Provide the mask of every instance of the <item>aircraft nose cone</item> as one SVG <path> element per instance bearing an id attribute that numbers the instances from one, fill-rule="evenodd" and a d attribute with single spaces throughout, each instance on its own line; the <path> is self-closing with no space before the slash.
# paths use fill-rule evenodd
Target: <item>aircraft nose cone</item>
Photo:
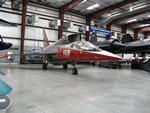
<path id="1" fill-rule="evenodd" d="M 117 60 L 115 61 L 119 60 L 122 60 L 122 57 L 119 56 L 109 52 L 103 50 L 103 51 L 100 52 L 100 54 L 104 55 L 106 58 L 106 60 Z"/>
<path id="2" fill-rule="evenodd" d="M 113 43 L 113 47 L 117 48 L 121 48 L 125 47 L 125 45 L 121 43 L 116 41 L 116 42 Z"/>

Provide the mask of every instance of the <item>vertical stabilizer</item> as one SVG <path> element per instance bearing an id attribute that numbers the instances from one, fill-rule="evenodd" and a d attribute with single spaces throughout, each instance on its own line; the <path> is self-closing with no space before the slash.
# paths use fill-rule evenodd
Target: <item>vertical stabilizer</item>
<path id="1" fill-rule="evenodd" d="M 122 43 L 127 43 L 135 41 L 131 35 L 130 34 L 127 34 L 123 35 L 122 39 Z"/>
<path id="2" fill-rule="evenodd" d="M 97 42 L 97 33 L 93 32 L 95 33 L 92 33 L 90 40 L 90 41 L 92 44 L 96 44 Z"/>
<path id="3" fill-rule="evenodd" d="M 49 44 L 48 38 L 45 30 L 43 28 L 43 35 L 44 43 L 44 47 L 47 47 Z"/>

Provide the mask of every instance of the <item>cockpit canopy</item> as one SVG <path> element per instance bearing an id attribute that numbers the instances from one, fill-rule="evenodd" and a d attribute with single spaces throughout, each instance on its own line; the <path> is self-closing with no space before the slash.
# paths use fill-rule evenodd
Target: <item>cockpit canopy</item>
<path id="1" fill-rule="evenodd" d="M 79 49 L 87 51 L 100 51 L 99 47 L 98 47 L 94 45 L 89 42 L 85 41 L 78 41 L 71 43 L 70 47 L 74 49 Z"/>

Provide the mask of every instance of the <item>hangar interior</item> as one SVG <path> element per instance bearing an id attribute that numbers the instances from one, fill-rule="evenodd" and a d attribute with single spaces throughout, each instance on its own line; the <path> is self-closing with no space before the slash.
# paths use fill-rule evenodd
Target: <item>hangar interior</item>
<path id="1" fill-rule="evenodd" d="M 72 113 L 142 113 L 150 113 L 150 101 L 149 97 L 150 91 L 150 79 L 149 75 L 150 69 L 149 55 L 150 45 L 150 0 L 0 0 L 0 30 L 1 42 L 0 48 L 2 48 L 11 42 L 12 46 L 6 49 L 0 49 L 0 74 L 6 76 L 1 76 L 1 79 L 11 85 L 6 88 L 13 91 L 5 96 L 0 93 L 0 113 Z M 69 38 L 74 36 L 74 34 L 79 34 L 80 41 L 78 40 L 70 46 L 68 42 L 59 46 L 58 40 Z M 8 102 L 3 97 L 10 98 L 11 106 L 4 107 L 3 103 Z M 84 48 L 76 48 L 77 42 L 89 41 L 82 45 L 78 45 Z M 45 44 L 54 45 L 52 48 L 44 49 Z M 68 48 L 63 50 L 63 56 L 59 55 L 60 51 L 63 47 Z M 48 65 L 48 60 L 55 60 L 49 63 L 56 64 L 58 66 Z M 80 49 L 78 53 L 74 52 L 73 49 Z M 58 65 L 64 63 L 63 67 Z M 68 68 L 68 70 L 64 70 L 63 68 Z M 57 46 L 57 50 L 53 48 Z M 82 52 L 85 56 L 81 56 Z M 71 62 L 72 66 L 68 66 Z M 0 86 L 0 90 L 4 91 Z M 100 51 L 102 53 L 95 53 Z M 57 63 L 59 59 L 61 62 Z M 74 56 L 69 57 L 71 54 Z M 129 37 L 131 41 L 127 39 Z M 75 76 L 70 73 L 72 72 Z M 54 49 L 56 53 L 54 54 Z M 52 56 L 47 56 L 52 54 Z"/>

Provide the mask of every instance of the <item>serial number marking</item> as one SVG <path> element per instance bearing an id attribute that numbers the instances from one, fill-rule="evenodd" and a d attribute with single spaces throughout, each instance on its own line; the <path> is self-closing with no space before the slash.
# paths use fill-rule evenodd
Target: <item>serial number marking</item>
<path id="1" fill-rule="evenodd" d="M 70 50 L 66 49 L 67 50 L 63 50 L 63 56 L 70 56 Z"/>

